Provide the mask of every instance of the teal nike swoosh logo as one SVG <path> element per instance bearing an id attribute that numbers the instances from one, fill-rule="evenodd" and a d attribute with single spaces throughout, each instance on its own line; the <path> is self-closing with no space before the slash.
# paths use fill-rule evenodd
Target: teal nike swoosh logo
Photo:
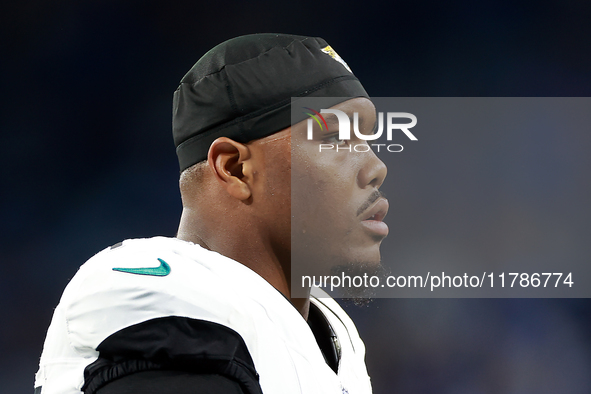
<path id="1" fill-rule="evenodd" d="M 160 261 L 160 266 L 156 267 L 129 268 L 112 268 L 112 270 L 122 272 L 141 275 L 160 276 L 167 276 L 171 272 L 171 268 L 168 263 L 158 257 L 159 263 Z"/>

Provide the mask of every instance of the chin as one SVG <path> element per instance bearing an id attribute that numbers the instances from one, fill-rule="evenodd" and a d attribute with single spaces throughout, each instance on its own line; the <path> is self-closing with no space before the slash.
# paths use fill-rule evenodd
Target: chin
<path id="1" fill-rule="evenodd" d="M 379 249 L 379 245 L 374 244 L 370 246 L 356 247 L 326 248 L 316 245 L 296 249 L 292 248 L 291 259 L 291 265 L 292 275 L 295 277 L 304 276 L 318 276 L 332 275 L 344 273 L 352 275 L 364 274 L 371 275 L 379 274 L 383 269 L 381 265 L 381 255 Z M 296 250 L 305 251 L 304 253 L 297 253 Z"/>
<path id="2" fill-rule="evenodd" d="M 373 245 L 364 247 L 356 250 L 352 249 L 345 255 L 340 257 L 342 264 L 348 264 L 357 263 L 367 267 L 375 266 L 379 266 L 381 263 L 381 255 L 378 243 Z"/>
<path id="3" fill-rule="evenodd" d="M 339 275 L 344 274 L 353 276 L 363 276 L 365 273 L 369 276 L 376 275 L 380 276 L 384 269 L 380 261 L 372 260 L 356 260 L 344 262 L 338 265 L 333 266 L 330 271 L 330 275 Z"/>
<path id="4" fill-rule="evenodd" d="M 363 261 L 350 261 L 346 263 L 335 266 L 331 269 L 330 275 L 339 277 L 364 278 L 378 277 L 380 283 L 383 283 L 388 274 L 386 270 L 379 260 L 367 260 Z M 335 296 L 341 298 L 348 299 L 357 305 L 366 305 L 375 295 L 376 289 L 370 285 L 366 286 L 364 285 L 358 286 L 353 286 L 337 287 Z"/>

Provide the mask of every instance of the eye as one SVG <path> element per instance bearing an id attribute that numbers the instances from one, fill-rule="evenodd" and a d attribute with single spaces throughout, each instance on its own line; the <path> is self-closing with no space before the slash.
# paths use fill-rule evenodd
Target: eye
<path id="1" fill-rule="evenodd" d="M 347 140 L 343 140 L 338 138 L 340 134 L 336 133 L 335 134 L 329 135 L 324 138 L 323 142 L 326 142 L 327 144 L 331 144 L 339 146 L 345 145 L 349 142 Z"/>

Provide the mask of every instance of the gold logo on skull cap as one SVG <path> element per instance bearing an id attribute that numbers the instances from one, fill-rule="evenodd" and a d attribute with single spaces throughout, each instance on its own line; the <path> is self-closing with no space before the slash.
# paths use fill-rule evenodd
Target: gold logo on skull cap
<path id="1" fill-rule="evenodd" d="M 338 54 L 330 45 L 327 46 L 321 49 L 322 51 L 330 56 L 335 60 L 342 64 L 348 71 L 352 73 L 352 72 L 350 68 L 347 64 Z"/>

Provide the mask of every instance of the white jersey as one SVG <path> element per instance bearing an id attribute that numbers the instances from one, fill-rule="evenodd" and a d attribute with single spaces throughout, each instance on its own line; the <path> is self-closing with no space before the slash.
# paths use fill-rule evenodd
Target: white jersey
<path id="1" fill-rule="evenodd" d="M 255 272 L 238 262 L 194 244 L 172 238 L 157 237 L 150 239 L 125 240 L 120 246 L 107 249 L 97 254 L 82 266 L 68 285 L 55 311 L 45 342 L 35 383 L 36 393 L 47 394 L 80 394 L 85 386 L 85 370 L 94 365 L 109 339 L 149 322 L 176 318 L 230 329 L 241 337 L 252 360 L 262 392 L 266 394 L 307 393 L 362 394 L 371 393 L 371 387 L 364 360 L 364 346 L 352 321 L 333 299 L 312 297 L 311 301 L 322 313 L 336 335 L 339 350 L 338 373 L 334 372 L 327 363 L 308 324 L 286 298 Z"/>

